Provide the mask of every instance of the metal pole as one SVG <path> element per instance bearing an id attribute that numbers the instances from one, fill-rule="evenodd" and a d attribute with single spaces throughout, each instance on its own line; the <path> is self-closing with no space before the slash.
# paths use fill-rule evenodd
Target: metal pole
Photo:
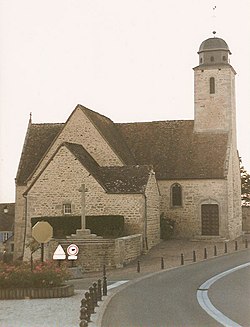
<path id="1" fill-rule="evenodd" d="M 193 262 L 196 262 L 196 253 L 194 249 L 193 254 Z"/>
<path id="2" fill-rule="evenodd" d="M 164 269 L 164 259 L 165 258 L 161 257 L 161 269 Z"/>
<path id="3" fill-rule="evenodd" d="M 181 254 L 181 265 L 184 265 L 184 256 L 185 255 Z"/>
<path id="4" fill-rule="evenodd" d="M 44 262 L 44 243 L 41 243 L 41 262 Z"/>

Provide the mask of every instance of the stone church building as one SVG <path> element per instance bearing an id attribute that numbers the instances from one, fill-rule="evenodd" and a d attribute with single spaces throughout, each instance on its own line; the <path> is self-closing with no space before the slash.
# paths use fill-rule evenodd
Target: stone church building
<path id="1" fill-rule="evenodd" d="M 194 68 L 194 120 L 184 120 L 124 123 L 114 123 L 111 119 L 80 105 L 76 107 L 65 123 L 55 123 L 34 124 L 30 118 L 16 178 L 15 241 L 15 258 L 22 256 L 31 237 L 31 228 L 35 221 L 46 219 L 62 219 L 66 216 L 68 225 L 84 211 L 89 218 L 115 216 L 123 218 L 125 235 L 141 235 L 142 247 L 149 249 L 160 241 L 160 215 L 175 221 L 174 237 L 196 239 L 233 239 L 239 236 L 242 230 L 240 174 L 236 140 L 235 78 L 236 72 L 229 62 L 230 49 L 223 39 L 215 37 L 203 41 L 198 51 L 199 65 Z M 80 188 L 85 185 L 84 208 Z"/>

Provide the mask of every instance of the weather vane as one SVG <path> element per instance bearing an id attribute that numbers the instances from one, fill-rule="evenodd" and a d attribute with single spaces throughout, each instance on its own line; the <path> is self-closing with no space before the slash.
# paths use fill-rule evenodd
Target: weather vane
<path id="1" fill-rule="evenodd" d="M 213 25 L 214 29 L 213 27 L 213 32 L 212 32 L 214 35 L 215 38 L 216 30 L 215 26 L 216 24 L 216 10 L 217 6 L 215 4 L 212 8 L 213 12 L 212 16 L 213 20 Z"/>

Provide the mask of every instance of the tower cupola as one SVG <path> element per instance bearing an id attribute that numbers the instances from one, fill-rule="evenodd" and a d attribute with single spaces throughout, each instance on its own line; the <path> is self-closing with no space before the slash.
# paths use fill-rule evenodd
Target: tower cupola
<path id="1" fill-rule="evenodd" d="M 201 44 L 198 52 L 199 56 L 199 65 L 209 65 L 228 64 L 229 62 L 229 55 L 231 55 L 231 53 L 227 44 L 223 39 L 216 37 L 212 37 L 214 38 L 209 38 L 203 41 Z"/>

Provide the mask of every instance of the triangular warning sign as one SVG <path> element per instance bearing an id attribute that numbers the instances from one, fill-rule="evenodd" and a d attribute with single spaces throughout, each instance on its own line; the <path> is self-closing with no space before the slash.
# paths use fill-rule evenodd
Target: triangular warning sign
<path id="1" fill-rule="evenodd" d="M 56 260 L 62 260 L 66 259 L 66 255 L 64 250 L 60 244 L 59 244 L 55 251 L 53 255 L 53 259 Z"/>

